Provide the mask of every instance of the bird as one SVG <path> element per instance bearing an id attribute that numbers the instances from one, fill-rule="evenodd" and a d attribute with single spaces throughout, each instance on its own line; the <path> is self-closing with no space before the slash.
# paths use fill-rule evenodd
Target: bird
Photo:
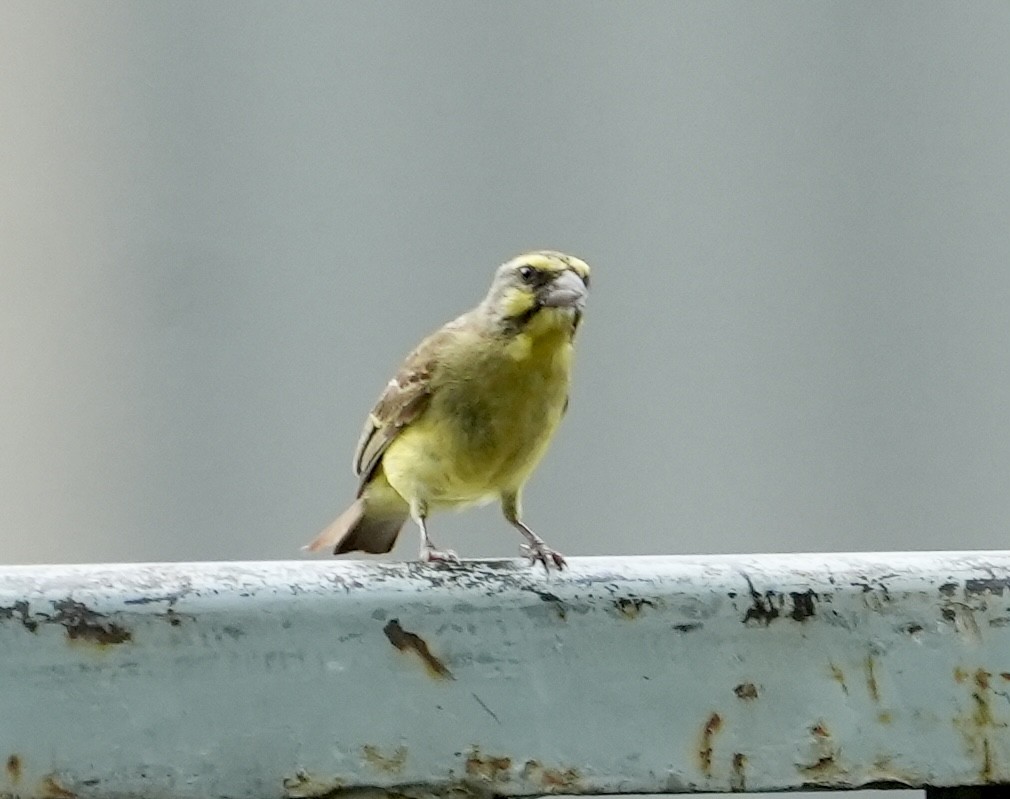
<path id="1" fill-rule="evenodd" d="M 409 516 L 420 531 L 420 561 L 459 563 L 457 553 L 435 547 L 426 526 L 431 512 L 460 509 L 498 501 L 505 518 L 525 539 L 521 549 L 532 563 L 563 570 L 567 562 L 522 520 L 522 489 L 544 455 L 568 406 L 574 339 L 583 317 L 590 281 L 590 268 L 585 261 L 558 251 L 540 250 L 519 255 L 498 267 L 486 296 L 478 305 L 430 334 L 409 354 L 368 415 L 354 453 L 353 470 L 361 482 L 352 504 L 302 549 L 310 551 L 389 553 Z"/>

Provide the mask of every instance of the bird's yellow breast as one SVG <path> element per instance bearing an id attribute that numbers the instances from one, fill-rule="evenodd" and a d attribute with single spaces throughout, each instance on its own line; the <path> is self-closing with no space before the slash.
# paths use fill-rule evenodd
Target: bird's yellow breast
<path id="1" fill-rule="evenodd" d="M 469 338 L 458 342 L 456 351 L 449 350 L 433 380 L 430 404 L 423 414 L 399 434 L 384 454 L 382 467 L 388 481 L 405 500 L 420 499 L 432 506 L 464 506 L 497 498 L 503 491 L 517 490 L 523 484 L 543 456 L 563 414 L 567 398 L 572 355 L 571 324 L 561 326 L 553 314 L 503 342 L 499 339 Z"/>

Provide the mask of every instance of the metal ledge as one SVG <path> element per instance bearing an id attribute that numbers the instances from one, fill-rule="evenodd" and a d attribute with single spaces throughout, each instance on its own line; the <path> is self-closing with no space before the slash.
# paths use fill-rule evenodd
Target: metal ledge
<path id="1" fill-rule="evenodd" d="M 344 561 L 0 567 L 0 797 L 43 798 L 313 797 L 371 793 L 501 795 L 761 791 L 872 786 L 978 786 L 1010 782 L 1010 552 L 575 559 L 561 576 L 514 561 L 466 562 L 459 566 Z"/>

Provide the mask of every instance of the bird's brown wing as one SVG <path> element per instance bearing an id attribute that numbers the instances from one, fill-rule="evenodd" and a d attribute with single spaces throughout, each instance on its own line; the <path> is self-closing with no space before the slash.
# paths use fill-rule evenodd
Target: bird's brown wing
<path id="1" fill-rule="evenodd" d="M 453 335 L 460 320 L 456 320 L 427 337 L 414 351 L 409 354 L 394 378 L 390 381 L 366 420 L 355 453 L 353 463 L 354 471 L 361 479 L 359 495 L 381 461 L 382 455 L 401 430 L 421 415 L 427 406 L 431 393 L 431 377 L 438 364 L 438 352 L 445 339 Z"/>

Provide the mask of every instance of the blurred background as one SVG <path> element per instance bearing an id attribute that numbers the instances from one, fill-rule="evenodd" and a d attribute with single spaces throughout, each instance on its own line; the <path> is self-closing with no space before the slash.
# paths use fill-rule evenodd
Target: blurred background
<path id="1" fill-rule="evenodd" d="M 425 334 L 480 299 L 497 264 L 530 247 L 566 249 L 594 265 L 593 293 L 580 337 L 573 401 L 560 435 L 526 492 L 527 520 L 566 555 L 609 554 L 1005 548 L 1010 503 L 1010 6 L 1005 3 L 550 3 L 61 3 L 9 0 L 0 5 L 0 475 L 4 561 L 35 562 L 289 558 L 350 501 L 356 487 L 349 463 L 364 416 L 402 357 Z M 520 537 L 490 508 L 433 521 L 434 540 L 469 557 L 515 556 Z M 414 558 L 417 536 L 410 528 L 393 555 Z"/>

